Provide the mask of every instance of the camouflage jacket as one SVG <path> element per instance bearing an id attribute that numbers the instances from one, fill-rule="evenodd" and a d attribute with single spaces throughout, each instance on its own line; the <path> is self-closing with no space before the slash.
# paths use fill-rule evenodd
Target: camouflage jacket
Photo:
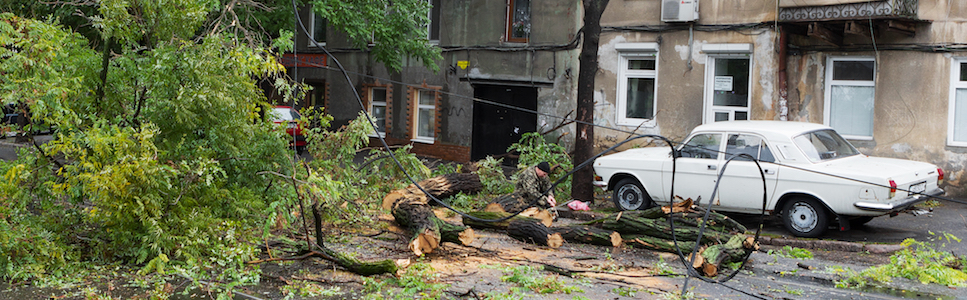
<path id="1" fill-rule="evenodd" d="M 551 184 L 548 177 L 539 177 L 536 172 L 536 167 L 532 166 L 519 173 L 518 176 L 515 188 L 515 192 L 524 198 L 526 202 L 529 202 L 539 198 L 538 205 L 542 207 L 549 207 L 549 203 L 547 201 L 547 197 L 542 195 L 542 193 L 550 188 Z"/>

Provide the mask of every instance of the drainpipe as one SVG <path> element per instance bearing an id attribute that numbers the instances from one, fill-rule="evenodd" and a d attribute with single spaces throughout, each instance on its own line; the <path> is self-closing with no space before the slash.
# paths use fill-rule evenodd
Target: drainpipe
<path id="1" fill-rule="evenodd" d="M 779 121 L 788 121 L 788 108 L 787 104 L 788 94 L 787 71 L 787 53 L 788 35 L 786 30 L 781 26 L 777 27 L 779 32 L 778 69 L 779 106 Z"/>

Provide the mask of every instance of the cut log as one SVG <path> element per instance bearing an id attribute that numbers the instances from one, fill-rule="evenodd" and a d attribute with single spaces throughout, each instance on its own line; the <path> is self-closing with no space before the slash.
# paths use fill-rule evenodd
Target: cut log
<path id="1" fill-rule="evenodd" d="M 543 246 L 548 246 L 552 248 L 559 248 L 563 243 L 563 239 L 560 234 L 551 232 L 550 230 L 539 221 L 535 219 L 513 219 L 508 223 L 507 232 L 509 236 L 518 240 Z"/>
<path id="2" fill-rule="evenodd" d="M 479 229 L 488 229 L 507 230 L 510 222 L 514 220 L 521 219 L 534 221 L 541 223 L 538 219 L 517 215 L 510 219 L 498 222 L 485 221 L 481 221 L 468 218 L 464 218 L 462 221 L 464 225 Z M 508 217 L 512 214 L 504 212 L 493 212 L 476 211 L 472 212 L 468 212 L 467 214 L 476 218 L 486 220 L 496 220 Z"/>
<path id="3" fill-rule="evenodd" d="M 502 195 L 492 200 L 491 204 L 492 203 L 499 205 L 504 212 L 514 213 L 522 211 L 530 207 L 530 203 L 520 194 L 516 192 L 513 193 Z"/>
<path id="4" fill-rule="evenodd" d="M 465 226 L 455 225 L 439 219 L 435 217 L 431 217 L 432 220 L 437 223 L 440 231 L 441 238 L 443 242 L 450 242 L 466 246 L 470 245 L 475 238 L 475 234 L 472 228 Z"/>
<path id="5" fill-rule="evenodd" d="M 396 207 L 391 211 L 397 223 L 409 229 L 413 234 L 408 246 L 411 251 L 418 256 L 430 253 L 439 246 L 441 239 L 439 226 L 439 222 L 434 221 L 436 218 L 429 206 L 423 204 L 397 203 Z"/>
<path id="6" fill-rule="evenodd" d="M 745 235 L 734 235 L 727 243 L 714 245 L 709 247 L 701 252 L 705 260 L 700 270 L 707 276 L 711 277 L 717 275 L 721 265 L 741 261 L 752 249 L 745 249 L 746 239 Z"/>
<path id="7" fill-rule="evenodd" d="M 434 177 L 424 180 L 418 182 L 422 188 L 438 199 L 443 199 L 457 194 L 462 192 L 468 194 L 474 194 L 482 190 L 482 184 L 476 174 L 468 173 L 452 173 Z M 391 210 L 398 201 L 405 199 L 407 202 L 429 204 L 429 198 L 416 186 L 412 184 L 405 188 L 393 191 L 386 195 L 383 200 L 382 205 L 384 209 Z"/>
<path id="8" fill-rule="evenodd" d="M 571 225 L 573 226 L 561 227 L 550 227 L 551 231 L 560 234 L 562 238 L 566 241 L 605 246 L 618 247 L 623 244 L 623 240 L 621 236 L 618 232 L 584 225 Z"/>

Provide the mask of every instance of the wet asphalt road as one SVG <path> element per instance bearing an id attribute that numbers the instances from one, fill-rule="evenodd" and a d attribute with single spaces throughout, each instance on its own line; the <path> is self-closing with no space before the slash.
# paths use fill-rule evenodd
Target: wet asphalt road
<path id="1" fill-rule="evenodd" d="M 920 208 L 917 214 L 909 212 L 901 213 L 895 217 L 885 216 L 877 217 L 865 225 L 854 227 L 847 231 L 839 231 L 831 228 L 820 238 L 826 240 L 832 240 L 852 242 L 890 244 L 897 244 L 908 238 L 912 238 L 918 241 L 930 242 L 939 249 L 946 250 L 958 255 L 967 255 L 967 205 L 948 201 L 940 200 L 941 205 L 930 210 L 926 208 Z M 791 233 L 784 228 L 778 218 L 772 217 L 767 217 L 763 232 L 767 234 L 792 238 Z M 753 230 L 758 223 L 759 217 L 753 215 L 728 214 Z M 962 241 L 941 239 L 943 232 L 964 240 Z M 967 202 L 967 198 L 958 197 L 952 199 Z"/>

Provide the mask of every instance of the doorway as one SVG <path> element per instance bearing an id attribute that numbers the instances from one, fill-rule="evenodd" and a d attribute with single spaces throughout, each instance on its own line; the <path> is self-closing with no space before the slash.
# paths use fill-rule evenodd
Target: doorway
<path id="1" fill-rule="evenodd" d="M 536 111 L 538 91 L 536 87 L 528 87 L 497 85 L 474 85 L 474 97 L 496 103 L 475 102 L 473 106 L 473 128 L 471 146 L 471 160 L 478 160 L 490 156 L 499 156 L 507 153 L 507 148 L 514 143 L 518 142 L 524 133 L 536 131 L 537 119 Z M 517 158 L 508 157 L 504 159 L 504 165 L 516 165 Z"/>

